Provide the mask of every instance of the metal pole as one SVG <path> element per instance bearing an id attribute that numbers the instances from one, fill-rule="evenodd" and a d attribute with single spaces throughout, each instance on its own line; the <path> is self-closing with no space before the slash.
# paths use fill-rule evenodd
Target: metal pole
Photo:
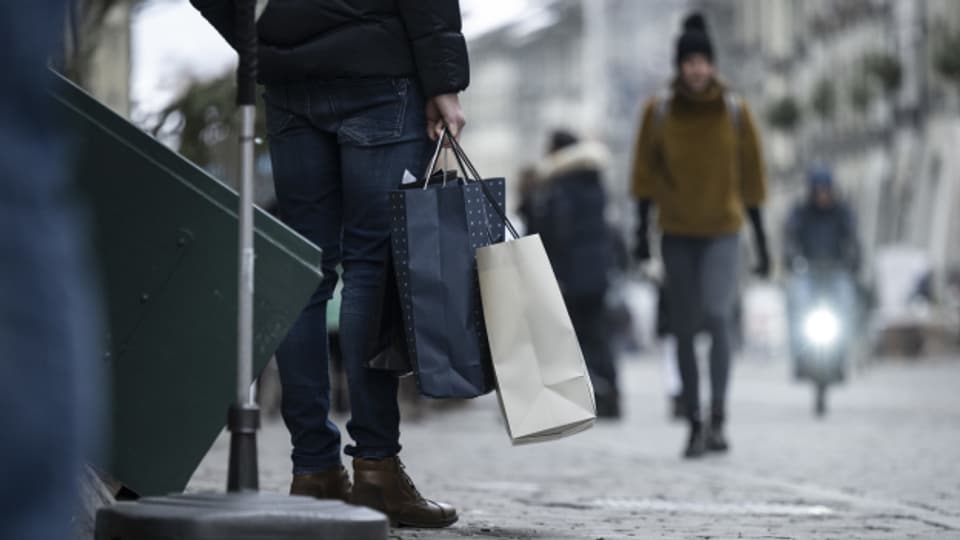
<path id="1" fill-rule="evenodd" d="M 251 392 L 253 361 L 253 320 L 254 274 L 255 257 L 254 252 L 254 216 L 253 199 L 254 181 L 253 177 L 255 105 L 242 105 L 240 109 L 241 124 L 240 137 L 240 147 L 239 218 L 239 266 L 237 334 L 238 338 L 237 354 L 237 403 L 253 404 Z"/>
<path id="2" fill-rule="evenodd" d="M 254 243 L 253 175 L 254 171 L 254 128 L 256 112 L 255 96 L 257 63 L 256 0 L 235 0 L 236 14 L 236 46 L 240 59 L 237 75 L 238 87 L 237 98 L 240 120 L 240 165 L 238 223 L 238 245 L 237 346 L 236 401 L 228 412 L 228 428 L 231 433 L 231 440 L 227 488 L 229 492 L 258 491 L 259 483 L 256 436 L 260 423 L 260 414 L 251 390 L 253 362 Z"/>

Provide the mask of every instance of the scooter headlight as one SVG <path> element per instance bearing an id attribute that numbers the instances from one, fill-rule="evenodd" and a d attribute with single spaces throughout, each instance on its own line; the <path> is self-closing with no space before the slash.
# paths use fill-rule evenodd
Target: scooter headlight
<path id="1" fill-rule="evenodd" d="M 818 308 L 808 314 L 804 322 L 804 333 L 806 337 L 813 345 L 821 347 L 828 347 L 834 344 L 840 336 L 840 320 L 834 312 L 825 308 Z"/>

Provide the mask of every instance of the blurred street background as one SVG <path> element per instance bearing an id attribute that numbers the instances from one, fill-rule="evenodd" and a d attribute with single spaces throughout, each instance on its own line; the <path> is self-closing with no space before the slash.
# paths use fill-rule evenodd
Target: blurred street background
<path id="1" fill-rule="evenodd" d="M 875 304 L 871 342 L 904 354 L 937 353 L 956 345 L 960 314 L 960 211 L 960 156 L 953 151 L 960 132 L 960 5 L 952 0 L 602 0 L 539 0 L 495 1 L 463 0 L 464 31 L 469 43 L 472 77 L 464 101 L 469 120 L 464 143 L 483 175 L 508 177 L 508 206 L 517 207 L 518 173 L 542 159 L 550 132 L 563 127 L 607 146 L 613 157 L 604 175 L 610 197 L 609 220 L 630 240 L 635 215 L 629 194 L 629 170 L 642 102 L 664 88 L 673 71 L 673 45 L 682 15 L 693 8 L 706 13 L 718 51 L 717 66 L 724 80 L 749 103 L 760 123 L 771 186 L 766 215 L 773 253 L 778 254 L 785 217 L 807 187 L 802 177 L 812 162 L 831 163 L 841 192 L 855 211 L 864 252 L 860 280 L 871 288 Z M 79 22 L 74 78 L 104 102 L 221 179 L 231 183 L 236 161 L 231 137 L 234 54 L 185 0 L 91 0 L 87 17 Z M 268 206 L 274 197 L 266 142 L 258 149 L 258 202 Z"/>
<path id="2" fill-rule="evenodd" d="M 743 336 L 731 388 L 730 455 L 690 464 L 680 460 L 683 427 L 671 422 L 661 347 L 655 332 L 656 287 L 632 268 L 618 278 L 609 302 L 617 318 L 624 415 L 570 439 L 538 446 L 510 447 L 493 397 L 469 403 L 432 403 L 407 395 L 404 404 L 404 457 L 423 487 L 462 508 L 462 522 L 446 532 L 395 531 L 399 539 L 484 538 L 960 538 L 960 207 L 960 0 L 461 0 L 471 63 L 471 85 L 463 97 L 468 123 L 462 142 L 483 175 L 508 178 L 508 206 L 516 211 L 520 172 L 542 160 L 550 132 L 565 128 L 606 146 L 612 158 L 603 176 L 610 202 L 607 218 L 627 243 L 632 243 L 635 217 L 629 170 L 643 102 L 663 89 L 674 72 L 673 48 L 684 13 L 699 9 L 709 20 L 722 78 L 750 104 L 761 130 L 771 188 L 766 217 L 776 267 L 773 281 L 745 281 L 740 322 Z M 109 106 L 226 183 L 235 179 L 234 54 L 186 0 L 91 0 L 76 27 L 72 78 Z M 838 188 L 857 215 L 864 260 L 857 276 L 872 306 L 847 381 L 832 393 L 827 418 L 814 418 L 811 386 L 792 382 L 780 246 L 785 219 L 806 190 L 805 171 L 815 162 L 832 164 Z M 278 416 L 268 417 L 260 444 L 263 488 L 285 492 L 289 482 L 289 438 Z M 190 490 L 223 489 L 228 439 L 221 436 L 194 477 Z M 274 199 L 266 141 L 257 150 L 257 201 L 267 207 Z M 265 410 L 276 410 L 275 368 L 268 368 L 260 393 Z M 262 109 L 257 130 L 265 140 Z"/>

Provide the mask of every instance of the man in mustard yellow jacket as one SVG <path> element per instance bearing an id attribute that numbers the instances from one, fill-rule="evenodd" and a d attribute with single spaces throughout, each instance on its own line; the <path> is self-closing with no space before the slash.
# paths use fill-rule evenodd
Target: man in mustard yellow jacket
<path id="1" fill-rule="evenodd" d="M 648 220 L 651 207 L 657 206 L 662 234 L 661 252 L 665 268 L 671 331 L 676 337 L 678 359 L 683 387 L 683 398 L 691 428 L 684 456 L 698 458 L 708 451 L 724 452 L 729 448 L 723 431 L 731 354 L 731 345 L 741 252 L 739 234 L 748 215 L 757 240 L 758 274 L 768 275 L 770 264 L 760 209 L 766 194 L 763 159 L 757 130 L 748 107 L 721 82 L 715 71 L 713 47 L 703 15 L 693 14 L 684 19 L 683 32 L 677 42 L 676 63 L 678 74 L 668 90 L 647 102 L 636 146 L 632 190 L 639 203 L 639 224 L 636 251 L 638 260 L 650 258 Z M 710 361 L 711 405 L 709 425 L 704 426 L 700 406 L 698 370 L 693 340 L 701 328 L 711 336 Z"/>

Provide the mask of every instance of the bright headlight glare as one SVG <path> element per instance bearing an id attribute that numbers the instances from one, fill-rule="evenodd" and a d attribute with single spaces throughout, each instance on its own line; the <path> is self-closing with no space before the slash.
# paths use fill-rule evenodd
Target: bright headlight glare
<path id="1" fill-rule="evenodd" d="M 807 339 L 813 344 L 819 346 L 828 346 L 833 344 L 838 338 L 840 331 L 840 322 L 836 314 L 829 310 L 824 308 L 820 308 L 809 313 L 804 322 L 804 333 Z"/>

